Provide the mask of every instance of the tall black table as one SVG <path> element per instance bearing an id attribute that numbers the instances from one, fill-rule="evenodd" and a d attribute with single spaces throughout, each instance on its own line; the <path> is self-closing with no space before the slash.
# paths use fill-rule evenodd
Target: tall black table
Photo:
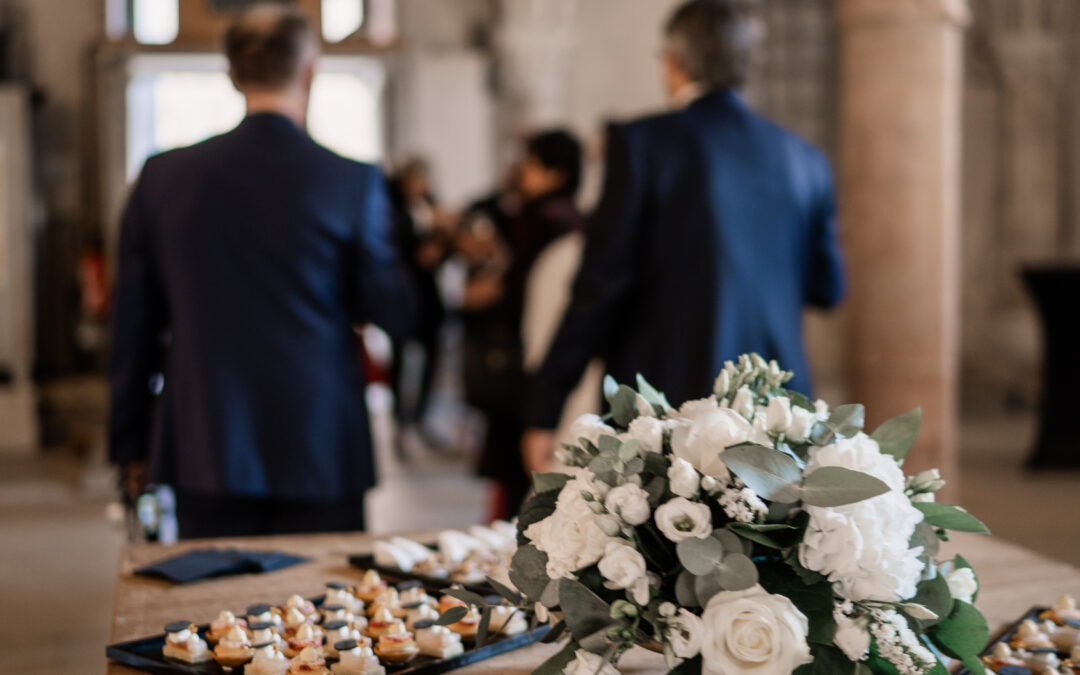
<path id="1" fill-rule="evenodd" d="M 1022 277 L 1037 306 L 1041 320 L 1044 346 L 1039 427 L 1035 447 L 1027 462 L 1029 468 L 1056 468 L 1069 467 L 1080 468 L 1080 265 L 1062 265 L 1029 267 L 1022 269 Z"/>

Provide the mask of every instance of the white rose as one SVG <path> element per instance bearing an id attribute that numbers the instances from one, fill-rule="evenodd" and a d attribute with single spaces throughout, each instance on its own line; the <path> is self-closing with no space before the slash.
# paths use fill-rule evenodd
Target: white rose
<path id="1" fill-rule="evenodd" d="M 648 502 L 648 493 L 639 486 L 631 483 L 627 483 L 611 489 L 606 496 L 604 504 L 607 510 L 618 515 L 627 523 L 634 526 L 642 524 L 649 519 L 651 512 Z"/>
<path id="2" fill-rule="evenodd" d="M 642 605 L 648 604 L 648 583 L 646 563 L 641 553 L 629 545 L 616 541 L 608 542 L 604 555 L 598 563 L 598 569 L 605 580 L 604 585 L 610 589 L 626 589 L 632 593 L 634 601 Z"/>
<path id="3" fill-rule="evenodd" d="M 840 596 L 852 600 L 902 601 L 913 596 L 923 568 L 920 558 L 922 547 L 909 548 L 909 542 L 916 526 L 924 518 L 904 494 L 904 475 L 893 458 L 881 453 L 877 442 L 860 432 L 853 438 L 840 440 L 828 446 L 811 449 L 806 474 L 824 466 L 838 466 L 866 473 L 883 481 L 891 490 L 868 500 L 831 508 L 806 506 L 810 521 L 797 555 L 803 565 L 828 577 Z"/>
<path id="4" fill-rule="evenodd" d="M 628 425 L 628 436 L 638 441 L 640 449 L 644 452 L 651 452 L 662 453 L 663 447 L 664 422 L 654 417 L 639 416 Z"/>
<path id="5" fill-rule="evenodd" d="M 748 387 L 744 386 L 739 388 L 731 404 L 731 409 L 733 410 L 744 418 L 748 419 L 752 417 L 754 413 L 754 405 L 753 396 Z"/>
<path id="6" fill-rule="evenodd" d="M 857 662 L 865 659 L 870 647 L 871 637 L 869 630 L 869 621 L 867 617 L 851 618 L 840 612 L 834 612 L 837 628 L 834 638 L 834 642 L 845 654 L 851 660 Z"/>
<path id="7" fill-rule="evenodd" d="M 680 419 L 675 420 L 672 425 L 671 444 L 674 455 L 685 459 L 703 474 L 725 479 L 730 475 L 720 456 L 727 447 L 750 441 L 766 444 L 771 443 L 764 431 L 755 429 L 746 419 L 730 409 L 717 407 L 714 401 L 711 405 L 693 401 L 692 408 L 685 405 L 679 411 Z"/>
<path id="8" fill-rule="evenodd" d="M 768 431 L 776 434 L 786 432 L 793 422 L 793 416 L 789 397 L 775 397 L 768 402 L 766 417 L 766 427 Z"/>
<path id="9" fill-rule="evenodd" d="M 619 675 L 619 671 L 609 663 L 604 662 L 603 658 L 599 655 L 593 654 L 585 650 L 580 649 L 575 651 L 575 659 L 565 666 L 562 672 L 565 675 Z"/>
<path id="10" fill-rule="evenodd" d="M 769 594 L 759 585 L 743 591 L 721 591 L 710 599 L 703 614 L 704 633 L 701 651 L 703 659 L 703 673 L 710 675 L 788 675 L 799 666 L 812 660 L 806 640 L 808 629 L 808 620 L 787 597 Z"/>
<path id="11" fill-rule="evenodd" d="M 955 599 L 965 602 L 971 603 L 974 595 L 978 588 L 977 581 L 973 570 L 969 568 L 958 568 L 951 571 L 946 577 L 946 581 L 951 595 Z"/>
<path id="12" fill-rule="evenodd" d="M 578 477 L 567 482 L 558 495 L 555 511 L 548 517 L 531 525 L 526 529 L 525 534 L 538 549 L 548 554 L 547 573 L 552 578 L 571 577 L 574 571 L 596 563 L 601 557 L 610 538 L 596 524 L 593 512 L 581 495 L 582 491 L 596 492 L 595 487 L 584 478 Z"/>
<path id="13" fill-rule="evenodd" d="M 816 421 L 814 414 L 802 407 L 796 406 L 791 409 L 792 417 L 792 421 L 785 434 L 788 439 L 797 442 L 805 441 L 809 436 Z"/>
<path id="14" fill-rule="evenodd" d="M 582 415 L 575 420 L 567 433 L 567 437 L 564 442 L 570 445 L 580 445 L 583 437 L 597 447 L 601 435 L 616 435 L 615 430 L 603 422 L 599 416 L 590 413 Z"/>
<path id="15" fill-rule="evenodd" d="M 674 457 L 667 473 L 670 491 L 678 496 L 691 499 L 697 492 L 700 482 L 700 475 L 689 462 L 679 457 Z"/>
<path id="16" fill-rule="evenodd" d="M 669 620 L 666 635 L 676 657 L 684 659 L 692 658 L 700 654 L 704 633 L 704 624 L 701 618 L 686 609 L 680 608 L 677 615 Z"/>
<path id="17" fill-rule="evenodd" d="M 693 502 L 681 497 L 676 497 L 657 508 L 654 516 L 657 526 L 668 539 L 676 543 L 690 537 L 704 537 L 712 533 L 711 513 L 709 507 L 705 504 Z"/>

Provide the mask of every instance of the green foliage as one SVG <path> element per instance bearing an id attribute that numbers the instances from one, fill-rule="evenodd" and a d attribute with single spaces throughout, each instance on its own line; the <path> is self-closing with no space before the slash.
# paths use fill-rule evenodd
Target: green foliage
<path id="1" fill-rule="evenodd" d="M 931 525 L 948 530 L 985 534 L 990 534 L 989 529 L 980 521 L 961 507 L 930 502 L 931 503 L 916 503 L 912 505 L 924 514 L 924 521 Z"/>
<path id="2" fill-rule="evenodd" d="M 578 647 L 577 643 L 571 639 L 559 652 L 555 654 L 533 671 L 533 675 L 562 675 L 563 671 L 568 664 L 574 660 L 575 656 L 575 652 Z"/>
<path id="3" fill-rule="evenodd" d="M 894 457 L 898 462 L 902 462 L 913 445 L 918 435 L 922 419 L 922 408 L 918 408 L 885 421 L 870 435 L 879 445 L 881 451 Z"/>
<path id="4" fill-rule="evenodd" d="M 948 585 L 943 575 L 939 573 L 932 578 L 921 581 L 917 586 L 917 594 L 912 598 L 912 602 L 922 605 L 937 615 L 938 619 L 919 619 L 920 625 L 924 630 L 939 623 L 951 614 L 954 601 L 949 590 Z"/>
<path id="5" fill-rule="evenodd" d="M 488 576 L 485 581 L 503 598 L 510 604 L 516 606 L 520 605 L 523 601 L 523 597 L 521 593 L 510 588 L 501 582 Z"/>
<path id="6" fill-rule="evenodd" d="M 980 587 L 978 575 L 976 571 L 964 557 L 959 554 L 956 554 L 953 561 L 954 569 L 971 569 L 973 574 L 975 575 L 976 585 L 976 589 L 972 597 L 973 604 L 978 598 L 978 594 Z"/>
<path id="7" fill-rule="evenodd" d="M 927 634 L 933 644 L 945 654 L 953 658 L 962 659 L 974 657 L 980 653 L 989 640 L 989 629 L 985 618 L 974 606 L 966 602 L 955 602 L 952 613 L 945 619 L 929 630 Z"/>
<path id="8" fill-rule="evenodd" d="M 856 675 L 856 664 L 849 660 L 838 647 L 822 644 L 811 644 L 811 651 L 814 658 L 813 662 L 799 667 L 794 671 L 793 675 Z"/>
<path id="9" fill-rule="evenodd" d="M 762 498 L 784 502 L 796 500 L 791 498 L 797 494 L 795 486 L 802 478 L 802 471 L 794 459 L 788 455 L 776 449 L 750 443 L 745 443 L 726 448 L 721 457 L 725 465 L 748 486 Z"/>
<path id="10" fill-rule="evenodd" d="M 610 617 L 608 603 L 579 582 L 572 579 L 563 578 L 558 581 L 558 589 L 559 605 L 562 610 L 568 628 L 575 639 L 582 639 L 611 625 L 612 621 Z"/>
<path id="11" fill-rule="evenodd" d="M 456 606 L 450 608 L 443 613 L 435 620 L 435 624 L 445 626 L 458 622 L 468 614 L 468 608 L 461 606 Z"/>
<path id="12" fill-rule="evenodd" d="M 813 644 L 831 645 L 837 628 L 833 616 L 834 596 L 831 584 L 823 577 L 818 581 L 810 584 L 805 583 L 790 567 L 778 561 L 769 561 L 760 565 L 760 583 L 764 589 L 771 593 L 786 596 L 807 616 L 809 625 L 808 641 Z"/>
<path id="13" fill-rule="evenodd" d="M 610 399 L 611 411 L 612 416 L 616 424 L 622 428 L 626 428 L 632 420 L 637 417 L 637 410 L 636 406 L 637 394 L 633 389 L 625 385 L 620 385 L 614 396 Z"/>
<path id="14" fill-rule="evenodd" d="M 721 564 L 725 550 L 720 541 L 711 536 L 701 538 L 690 537 L 678 543 L 676 549 L 679 560 L 686 569 L 695 575 L 705 575 L 710 573 Z"/>
<path id="15" fill-rule="evenodd" d="M 518 548 L 512 559 L 509 575 L 511 582 L 527 596 L 532 599 L 537 600 L 541 597 L 549 581 L 546 568 L 548 558 L 546 554 L 530 544 Z"/>
<path id="16" fill-rule="evenodd" d="M 796 527 L 792 525 L 776 523 L 772 524 L 761 524 L 738 522 L 728 523 L 727 528 L 743 538 L 772 549 L 783 549 L 793 546 L 798 543 L 796 539 L 800 533 Z"/>
<path id="17" fill-rule="evenodd" d="M 816 469 L 805 477 L 800 496 L 805 504 L 822 507 L 833 507 L 858 502 L 889 492 L 889 487 L 883 481 L 868 474 L 836 466 L 827 466 Z"/>
<path id="18" fill-rule="evenodd" d="M 547 473 L 533 472 L 532 476 L 534 488 L 537 494 L 561 490 L 572 477 L 566 474 L 560 473 Z"/>
<path id="19" fill-rule="evenodd" d="M 699 675 L 702 671 L 702 657 L 699 655 L 689 659 L 685 660 L 677 666 L 669 671 L 667 675 Z"/>
<path id="20" fill-rule="evenodd" d="M 529 526 L 548 517 L 554 512 L 559 492 L 552 491 L 536 495 L 526 501 L 518 515 L 518 543 L 520 547 L 530 543 L 524 535 Z"/>
<path id="21" fill-rule="evenodd" d="M 665 395 L 657 390 L 651 384 L 650 385 L 640 373 L 636 375 L 636 381 L 638 390 L 648 403 L 652 404 L 656 413 L 659 414 L 671 407 Z"/>

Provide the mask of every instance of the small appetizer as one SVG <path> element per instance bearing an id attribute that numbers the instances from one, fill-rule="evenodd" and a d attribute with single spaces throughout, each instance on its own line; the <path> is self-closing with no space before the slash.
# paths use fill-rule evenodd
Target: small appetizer
<path id="1" fill-rule="evenodd" d="M 286 656 L 291 658 L 296 656 L 301 652 L 309 648 L 313 649 L 321 654 L 321 648 L 323 640 L 322 630 L 306 623 L 301 625 L 292 637 L 287 638 L 286 645 L 284 651 Z"/>
<path id="2" fill-rule="evenodd" d="M 253 659 L 244 669 L 244 675 L 285 675 L 290 665 L 288 660 L 277 647 L 275 643 L 268 643 L 256 644 L 253 648 L 255 652 Z"/>
<path id="3" fill-rule="evenodd" d="M 408 605 L 404 605 L 407 609 L 407 615 L 405 621 L 407 630 L 415 630 L 415 624 L 420 621 L 431 620 L 433 621 L 439 617 L 439 612 L 434 609 L 430 604 L 422 603 L 415 603 Z"/>
<path id="4" fill-rule="evenodd" d="M 1020 625 L 1016 633 L 1010 641 L 1010 646 L 1014 649 L 1022 649 L 1033 652 L 1044 651 L 1055 652 L 1055 646 L 1042 627 L 1033 620 L 1026 618 Z"/>
<path id="5" fill-rule="evenodd" d="M 374 654 L 369 644 L 362 644 L 355 640 L 349 639 L 338 642 L 335 646 L 341 660 L 330 668 L 335 675 L 385 675 L 386 671 Z"/>
<path id="6" fill-rule="evenodd" d="M 406 663 L 416 657 L 419 652 L 419 648 L 411 633 L 405 630 L 404 624 L 399 619 L 381 635 L 374 647 L 374 654 L 387 663 Z"/>
<path id="7" fill-rule="evenodd" d="M 1080 609 L 1078 609 L 1076 599 L 1072 596 L 1067 594 L 1060 597 L 1052 608 L 1043 612 L 1039 616 L 1040 619 L 1048 619 L 1060 626 L 1068 625 L 1074 628 L 1080 628 Z"/>
<path id="8" fill-rule="evenodd" d="M 417 582 L 406 582 L 398 585 L 400 606 L 404 607 L 417 602 L 428 604 L 435 605 L 436 601 L 426 593 L 422 585 Z"/>
<path id="9" fill-rule="evenodd" d="M 466 603 L 450 595 L 444 595 L 439 598 L 437 609 L 440 615 L 444 613 L 449 609 L 456 606 L 466 606 Z"/>
<path id="10" fill-rule="evenodd" d="M 401 607 L 401 602 L 399 592 L 395 587 L 389 587 L 380 591 L 368 607 L 368 617 L 374 616 L 380 608 L 386 608 L 397 618 L 404 618 L 408 611 Z"/>
<path id="11" fill-rule="evenodd" d="M 326 668 L 326 663 L 324 658 L 318 650 L 312 647 L 306 647 L 301 651 L 291 660 L 287 675 L 330 675 L 331 671 Z"/>
<path id="12" fill-rule="evenodd" d="M 276 630 L 280 631 L 283 623 L 281 612 L 280 610 L 264 603 L 260 603 L 249 606 L 246 611 L 246 617 L 248 624 L 269 622 L 273 624 Z"/>
<path id="13" fill-rule="evenodd" d="M 215 620 L 211 621 L 209 629 L 206 634 L 206 639 L 210 645 L 214 645 L 223 637 L 228 634 L 232 627 L 238 625 L 242 628 L 247 628 L 247 623 L 245 619 L 236 617 L 231 611 L 223 610 Z"/>
<path id="14" fill-rule="evenodd" d="M 353 589 L 349 586 L 343 583 L 337 582 L 327 582 L 323 605 L 337 605 L 345 607 L 353 614 L 360 614 L 364 609 L 364 602 L 353 593 Z"/>
<path id="15" fill-rule="evenodd" d="M 313 624 L 318 617 L 318 613 L 314 603 L 297 594 L 293 594 L 287 600 L 282 609 L 284 614 L 287 616 L 290 609 L 296 609 L 305 616 L 310 618 L 310 622 Z"/>
<path id="16" fill-rule="evenodd" d="M 490 627 L 493 632 L 509 636 L 520 634 L 528 630 L 528 622 L 523 612 L 516 608 L 505 604 L 496 604 L 492 603 L 491 609 Z"/>
<path id="17" fill-rule="evenodd" d="M 282 631 L 286 638 L 295 634 L 302 625 L 314 625 L 316 619 L 318 614 L 306 615 L 296 608 L 290 608 L 285 612 Z"/>
<path id="18" fill-rule="evenodd" d="M 255 651 L 245 630 L 238 625 L 234 625 L 226 635 L 220 639 L 213 651 L 214 660 L 220 665 L 226 668 L 237 668 L 247 663 L 254 657 Z"/>
<path id="19" fill-rule="evenodd" d="M 276 645 L 281 645 L 284 641 L 274 624 L 270 622 L 255 622 L 248 625 L 251 635 L 252 642 L 255 644 L 263 644 L 268 643 Z"/>
<path id="20" fill-rule="evenodd" d="M 323 648 L 326 655 L 331 658 L 337 657 L 337 650 L 335 646 L 337 642 L 351 639 L 360 644 L 370 645 L 370 640 L 362 636 L 359 630 L 353 627 L 345 621 L 336 620 L 323 624 L 322 628 L 324 632 L 324 644 Z"/>
<path id="21" fill-rule="evenodd" d="M 187 621 L 176 621 L 165 626 L 166 636 L 162 654 L 167 658 L 178 660 L 194 664 L 210 661 L 213 657 L 206 643 L 198 634 L 196 626 Z"/>
<path id="22" fill-rule="evenodd" d="M 373 570 L 368 570 L 364 574 L 360 584 L 356 589 L 355 594 L 358 598 L 366 603 L 372 602 L 375 598 L 388 585 L 381 578 L 377 571 Z"/>
<path id="23" fill-rule="evenodd" d="M 322 622 L 341 620 L 348 622 L 352 622 L 355 618 L 352 612 L 344 605 L 323 605 L 321 609 L 322 613 Z"/>
<path id="24" fill-rule="evenodd" d="M 460 620 L 450 625 L 449 629 L 460 635 L 463 639 L 470 640 L 475 639 L 479 628 L 480 619 L 480 615 L 474 607 L 469 607 L 467 614 Z"/>
<path id="25" fill-rule="evenodd" d="M 436 625 L 432 620 L 424 620 L 416 623 L 416 640 L 420 653 L 437 658 L 444 659 L 462 654 L 464 650 L 462 642 L 462 637 L 444 626 Z"/>

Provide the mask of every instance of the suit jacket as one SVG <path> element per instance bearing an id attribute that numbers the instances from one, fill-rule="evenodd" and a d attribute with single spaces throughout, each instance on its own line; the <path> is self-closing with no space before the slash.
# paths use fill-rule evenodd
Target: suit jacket
<path id="1" fill-rule="evenodd" d="M 126 205 L 120 242 L 111 382 L 110 456 L 118 463 L 150 458 L 152 479 L 202 493 L 304 500 L 335 500 L 357 495 L 375 482 L 356 324 L 372 322 L 397 335 L 408 330 L 413 317 L 413 293 L 391 238 L 391 219 L 383 177 L 377 168 L 340 157 L 320 146 L 285 116 L 265 113 L 248 116 L 236 129 L 194 146 L 167 152 L 148 160 Z"/>
<path id="2" fill-rule="evenodd" d="M 797 374 L 790 387 L 809 393 L 810 382 L 801 329 L 804 306 L 831 307 L 843 297 L 844 277 L 836 230 L 831 171 L 823 155 L 798 137 L 751 111 L 733 90 L 705 94 L 684 109 L 609 128 L 606 179 L 600 203 L 587 224 L 585 253 L 566 315 L 544 363 L 533 382 L 527 421 L 531 426 L 554 428 L 564 399 L 593 355 L 603 357 L 608 373 L 628 384 L 639 371 L 674 403 L 707 395 L 724 361 L 745 352 L 757 352 Z"/>

